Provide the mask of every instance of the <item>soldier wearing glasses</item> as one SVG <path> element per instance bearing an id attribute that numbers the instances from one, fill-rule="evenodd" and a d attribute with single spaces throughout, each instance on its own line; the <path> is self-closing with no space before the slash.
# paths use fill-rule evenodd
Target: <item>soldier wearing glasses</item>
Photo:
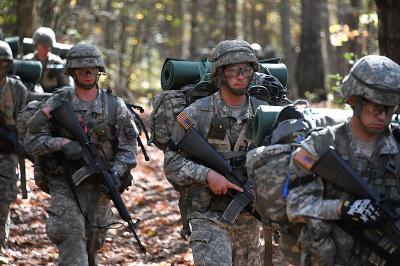
<path id="1" fill-rule="evenodd" d="M 291 187 L 287 200 L 287 209 L 289 218 L 293 223 L 304 224 L 299 239 L 303 260 L 302 265 L 386 265 L 384 259 L 368 248 L 367 244 L 354 238 L 337 225 L 338 221 L 345 224 L 353 223 L 376 244 L 381 243 L 385 238 L 372 228 L 379 223 L 381 215 L 374 203 L 368 199 L 356 197 L 318 176 L 313 175 L 308 166 L 311 162 L 306 163 L 304 158 L 312 158 L 316 162 L 332 145 L 340 155 L 382 198 L 385 203 L 398 215 L 400 214 L 400 163 L 399 145 L 393 134 L 390 124 L 393 115 L 400 101 L 400 90 L 399 86 L 400 72 L 400 66 L 386 56 L 370 55 L 362 58 L 354 65 L 349 74 L 344 80 L 341 89 L 344 97 L 353 110 L 353 116 L 345 123 L 315 132 L 302 143 L 302 147 L 295 151 L 292 158 L 291 169 L 292 176 Z"/>
<path id="2" fill-rule="evenodd" d="M 191 227 L 191 235 L 188 229 L 184 234 L 189 234 L 195 265 L 261 265 L 263 261 L 263 249 L 261 245 L 259 224 L 255 218 L 245 211 L 241 213 L 233 225 L 228 225 L 219 219 L 231 200 L 227 195 L 227 189 L 242 190 L 215 171 L 193 161 L 189 158 L 171 149 L 167 149 L 165 153 L 164 169 L 167 178 L 174 187 L 184 188 L 185 193 L 181 193 L 181 203 L 185 210 L 181 212 L 184 223 L 189 222 Z M 238 168 L 243 170 L 243 174 L 247 176 L 244 166 L 245 156 L 252 142 L 250 134 L 251 121 L 258 106 L 266 103 L 249 96 L 248 89 L 252 84 L 261 84 L 286 96 L 286 90 L 277 79 L 271 76 L 256 72 L 260 67 L 254 51 L 248 42 L 241 40 L 227 40 L 219 43 L 215 48 L 211 59 L 212 63 L 211 76 L 213 82 L 219 90 L 210 96 L 199 99 L 183 111 L 193 121 L 195 126 L 215 149 Z M 173 133 L 173 141 L 178 140 L 184 135 L 184 129 L 177 124 Z"/>

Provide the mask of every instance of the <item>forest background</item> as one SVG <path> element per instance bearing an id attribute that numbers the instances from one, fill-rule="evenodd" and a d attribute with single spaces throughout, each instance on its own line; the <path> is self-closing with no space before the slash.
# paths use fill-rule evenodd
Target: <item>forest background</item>
<path id="1" fill-rule="evenodd" d="M 57 43 L 73 44 L 80 41 L 91 41 L 102 51 L 107 67 L 107 75 L 101 85 L 109 87 L 118 95 L 138 104 L 148 105 L 150 98 L 161 91 L 160 76 L 162 66 L 166 58 L 182 58 L 190 60 L 200 60 L 210 55 L 214 46 L 219 42 L 226 39 L 242 38 L 253 44 L 260 59 L 280 57 L 288 68 L 288 81 L 289 99 L 303 97 L 316 103 L 328 104 L 339 99 L 338 89 L 341 81 L 356 60 L 366 54 L 384 54 L 400 64 L 400 1 L 392 0 L 176 0 L 129 0 L 123 1 L 104 0 L 0 0 L 0 25 L 6 37 L 17 36 L 30 37 L 39 26 L 51 27 L 56 33 Z M 136 186 L 122 196 L 135 216 L 142 219 L 138 229 L 139 236 L 150 252 L 146 258 L 140 255 L 134 247 L 134 241 L 128 232 L 121 229 L 111 231 L 100 253 L 100 265 L 193 265 L 188 243 L 179 237 L 180 223 L 177 199 L 177 194 L 165 178 L 162 170 L 163 154 L 154 147 L 146 147 L 150 156 L 150 162 L 145 162 L 139 150 L 139 166 L 132 171 Z M 27 170 L 29 199 L 24 201 L 20 195 L 12 207 L 11 215 L 13 223 L 8 247 L 0 249 L 0 264 L 15 265 L 55 265 L 57 258 L 56 248 L 45 235 L 46 208 L 50 197 L 36 188 L 33 181 L 32 170 L 29 166 Z M 280 260 L 275 253 L 274 261 L 278 266 Z"/>
<path id="2" fill-rule="evenodd" d="M 71 44 L 83 40 L 92 42 L 102 51 L 107 65 L 107 78 L 104 82 L 104 86 L 110 86 L 117 95 L 134 99 L 140 103 L 146 103 L 156 93 L 161 92 L 160 73 L 165 58 L 183 58 L 191 60 L 199 60 L 210 55 L 214 46 L 219 42 L 226 39 L 242 38 L 253 44 L 260 59 L 279 56 L 289 69 L 288 86 L 290 98 L 305 97 L 312 101 L 333 100 L 336 95 L 338 84 L 346 74 L 355 60 L 366 54 L 383 54 L 400 63 L 400 35 L 397 30 L 400 25 L 400 2 L 391 0 L 212 0 L 129 0 L 123 1 L 105 0 L 3 0 L 0 3 L 0 24 L 6 36 L 31 37 L 36 28 L 40 26 L 50 27 L 56 32 L 57 42 Z"/>

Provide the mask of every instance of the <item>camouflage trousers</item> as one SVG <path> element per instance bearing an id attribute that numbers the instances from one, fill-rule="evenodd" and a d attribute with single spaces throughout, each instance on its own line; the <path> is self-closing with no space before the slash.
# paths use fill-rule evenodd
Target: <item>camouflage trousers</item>
<path id="1" fill-rule="evenodd" d="M 289 224 L 287 225 L 274 225 L 273 230 L 279 231 L 279 250 L 281 261 L 278 261 L 284 265 L 300 265 L 300 249 L 298 245 L 298 239 L 300 232 L 301 226 Z M 268 229 L 268 227 L 266 226 L 263 228 Z"/>
<path id="2" fill-rule="evenodd" d="M 51 241 L 56 244 L 59 252 L 59 265 L 78 265 L 82 266 L 91 265 L 97 265 L 97 251 L 103 246 L 106 235 L 107 229 L 96 227 L 103 227 L 109 225 L 112 218 L 111 206 L 111 202 L 103 192 L 99 191 L 92 177 L 84 181 L 76 188 L 76 192 L 82 211 L 80 210 L 72 192 L 69 184 L 64 177 L 59 177 L 50 179 L 50 188 L 51 202 L 48 211 L 49 217 L 46 224 L 46 232 Z M 82 212 L 87 216 L 86 222 Z"/>
<path id="3" fill-rule="evenodd" d="M 247 225 L 231 226 L 218 224 L 214 221 L 206 219 L 190 219 L 192 231 L 190 238 L 190 243 L 192 250 L 195 265 L 216 265 L 214 266 L 247 265 L 252 266 L 263 265 L 264 259 L 264 249 L 260 237 L 260 228 L 257 222 L 252 222 Z"/>
<path id="4" fill-rule="evenodd" d="M 18 178 L 17 170 L 18 160 L 18 156 L 11 154 L 0 154 L 0 212 L 0 246 L 3 246 L 6 242 L 8 237 L 10 224 L 11 223 L 9 210 L 10 208 L 10 204 L 16 199 L 18 192 L 17 184 Z"/>
<path id="5" fill-rule="evenodd" d="M 354 241 L 352 237 L 335 224 L 321 220 L 315 219 L 309 219 L 309 221 L 301 230 L 299 238 L 299 242 L 301 250 L 301 265 L 347 265 L 351 266 L 359 264 L 353 254 Z"/>

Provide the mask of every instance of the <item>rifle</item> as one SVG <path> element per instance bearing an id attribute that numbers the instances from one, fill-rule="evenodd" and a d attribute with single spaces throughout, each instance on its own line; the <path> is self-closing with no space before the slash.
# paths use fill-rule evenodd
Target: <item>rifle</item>
<path id="1" fill-rule="evenodd" d="M 184 113 L 180 113 L 177 118 L 178 121 L 186 130 L 184 137 L 176 144 L 177 148 L 192 156 L 195 160 L 216 171 L 222 175 L 230 181 L 243 189 L 243 192 L 235 191 L 229 189 L 228 193 L 233 199 L 228 206 L 222 215 L 222 219 L 227 222 L 233 224 L 240 212 L 247 207 L 249 212 L 256 218 L 261 221 L 262 221 L 261 215 L 254 210 L 249 209 L 250 203 L 254 203 L 254 197 L 252 194 L 252 187 L 251 182 L 244 177 L 238 170 L 230 165 L 204 138 L 193 126 L 193 123 L 188 119 Z"/>
<path id="2" fill-rule="evenodd" d="M 0 137 L 4 140 L 13 148 L 14 152 L 18 155 L 21 175 L 20 181 L 21 183 L 21 191 L 23 199 L 27 199 L 26 179 L 25 162 L 24 158 L 26 158 L 35 164 L 35 159 L 33 155 L 26 151 L 24 145 L 20 142 L 18 140 L 16 129 L 12 129 L 8 126 L 6 124 L 2 115 L 0 115 Z"/>
<path id="3" fill-rule="evenodd" d="M 86 156 L 88 160 L 88 170 L 91 174 L 95 174 L 108 189 L 108 193 L 121 218 L 127 223 L 142 253 L 146 254 L 146 249 L 142 244 L 135 230 L 135 228 L 140 221 L 133 222 L 129 211 L 126 207 L 118 190 L 114 183 L 113 179 L 108 172 L 108 169 L 98 152 L 90 143 L 81 126 L 74 112 L 70 103 L 66 102 L 51 112 L 52 117 L 70 133 L 81 145 L 84 151 L 84 156 Z M 76 186 L 78 184 L 74 182 Z"/>
<path id="4" fill-rule="evenodd" d="M 143 121 L 139 115 L 134 111 L 134 109 L 138 109 L 142 114 L 144 111 L 144 109 L 140 106 L 126 102 L 124 103 L 132 115 L 134 115 L 135 119 L 135 122 L 139 128 L 140 131 L 139 134 L 140 135 L 141 129 L 143 129 L 147 142 L 148 144 L 149 142 L 149 136 L 146 128 Z M 141 140 L 140 136 L 139 136 L 137 136 L 137 141 L 141 149 L 144 156 L 145 161 L 149 161 L 150 159 L 148 156 L 145 148 L 142 141 Z"/>
<path id="5" fill-rule="evenodd" d="M 351 193 L 357 197 L 370 199 L 377 205 L 382 217 L 383 221 L 373 228 L 383 239 L 378 244 L 362 232 L 359 227 L 351 226 L 338 221 L 338 225 L 348 233 L 364 244 L 381 257 L 387 261 L 388 265 L 398 265 L 400 258 L 400 218 L 392 210 L 388 208 L 378 194 L 364 181 L 362 177 L 357 174 L 340 156 L 331 146 L 326 153 L 314 164 L 311 170 L 318 175 L 339 187 Z"/>

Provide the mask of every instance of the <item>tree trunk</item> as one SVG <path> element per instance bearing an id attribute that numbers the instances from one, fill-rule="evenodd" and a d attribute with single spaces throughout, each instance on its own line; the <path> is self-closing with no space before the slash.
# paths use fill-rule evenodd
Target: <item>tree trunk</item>
<path id="1" fill-rule="evenodd" d="M 291 36 L 290 19 L 291 15 L 290 0 L 282 0 L 280 4 L 281 29 L 281 40 L 283 51 L 284 56 L 283 61 L 286 65 L 288 69 L 288 81 L 287 85 L 289 92 L 290 98 L 294 99 L 298 97 L 298 93 L 295 78 L 295 54 L 292 42 Z"/>
<path id="2" fill-rule="evenodd" d="M 323 44 L 324 65 L 326 72 L 326 74 L 330 75 L 331 74 L 336 74 L 337 72 L 336 66 L 334 58 L 335 57 L 333 48 L 330 41 L 330 15 L 329 0 L 321 0 L 321 19 L 323 36 L 323 40 L 322 46 Z"/>
<path id="3" fill-rule="evenodd" d="M 101 22 L 103 30 L 103 45 L 106 51 L 106 55 L 104 59 L 105 62 L 107 66 L 111 63 L 109 62 L 115 62 L 115 57 L 112 51 L 113 51 L 113 45 L 115 29 L 115 24 L 114 11 L 112 8 L 112 0 L 107 0 L 104 9 L 101 13 Z"/>
<path id="4" fill-rule="evenodd" d="M 299 94 L 301 97 L 305 96 L 305 92 L 308 91 L 315 94 L 317 100 L 326 100 L 326 93 L 324 83 L 324 71 L 321 47 L 321 40 L 320 36 L 321 26 L 321 15 L 320 2 L 311 0 L 302 0 L 302 22 L 301 45 L 301 50 L 298 61 L 296 77 L 299 89 Z"/>
<path id="5" fill-rule="evenodd" d="M 53 23 L 53 19 L 55 15 L 55 13 L 54 11 L 57 4 L 57 0 L 43 0 L 40 7 L 40 17 L 42 18 L 42 22 L 41 25 L 43 26 L 52 28 L 54 26 Z"/>
<path id="6" fill-rule="evenodd" d="M 25 37 L 31 37 L 33 33 L 34 17 L 35 17 L 34 12 L 35 8 L 34 7 L 35 1 L 31 0 L 18 0 L 18 6 L 17 4 L 18 14 L 18 33 L 21 39 L 21 40 Z"/>
<path id="7" fill-rule="evenodd" d="M 236 18 L 237 4 L 237 0 L 225 0 L 225 24 L 224 22 L 225 28 L 225 39 L 236 39 Z"/>
<path id="8" fill-rule="evenodd" d="M 198 13 L 200 3 L 201 4 L 199 0 L 192 0 L 191 13 L 191 36 L 189 48 L 190 56 L 191 59 L 195 59 L 198 55 L 198 53 L 197 49 L 200 37 L 199 34 L 199 28 L 197 15 Z"/>
<path id="9" fill-rule="evenodd" d="M 400 45 L 400 33 L 398 30 L 400 27 L 400 22 L 399 18 L 400 14 L 400 2 L 391 0 L 376 0 L 377 11 L 378 15 L 379 26 L 378 30 L 379 38 L 379 46 L 380 54 L 384 55 L 390 58 L 399 64 L 400 64 L 400 53 L 399 49 Z"/>

